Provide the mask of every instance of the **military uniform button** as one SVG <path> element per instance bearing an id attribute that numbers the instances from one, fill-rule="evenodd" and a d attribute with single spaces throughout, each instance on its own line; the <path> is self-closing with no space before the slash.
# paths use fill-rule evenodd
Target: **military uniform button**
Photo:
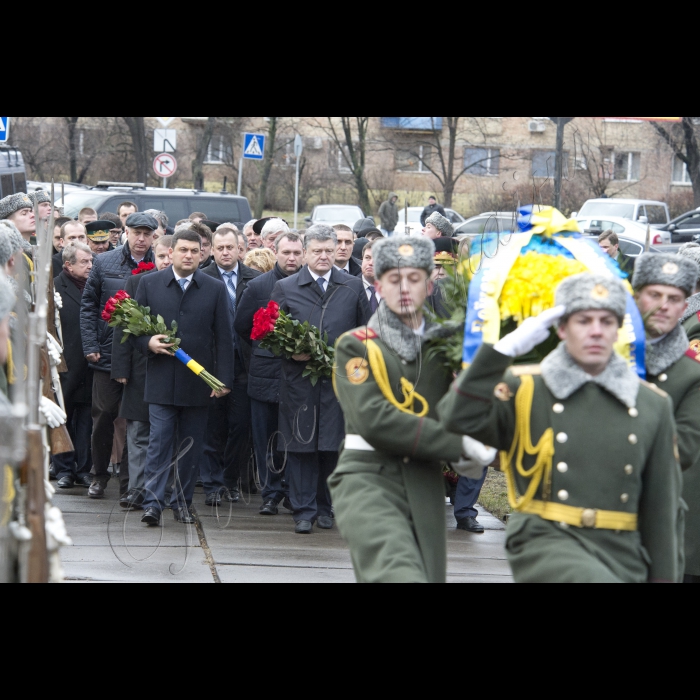
<path id="1" fill-rule="evenodd" d="M 629 476 L 633 475 L 634 471 L 634 467 L 631 465 L 627 465 L 625 468 L 625 473 Z"/>
<path id="2" fill-rule="evenodd" d="M 403 459 L 404 464 L 408 465 L 410 462 L 411 461 L 410 458 L 407 457 Z"/>
<path id="3" fill-rule="evenodd" d="M 561 433 L 557 435 L 556 439 L 559 444 L 566 444 L 568 441 L 568 435 L 564 433 Z"/>
<path id="4" fill-rule="evenodd" d="M 623 494 L 621 497 L 621 501 L 623 504 L 627 504 L 629 502 L 630 498 L 628 494 Z"/>
<path id="5" fill-rule="evenodd" d="M 570 526 L 566 523 L 562 522 L 563 523 L 559 523 L 560 528 L 563 530 L 568 530 Z"/>
<path id="6" fill-rule="evenodd" d="M 559 473 L 564 474 L 568 472 L 569 468 L 567 464 L 565 463 L 560 463 L 557 465 L 557 469 Z"/>
<path id="7" fill-rule="evenodd" d="M 406 360 L 402 360 L 402 364 L 405 365 L 409 364 L 408 363 Z"/>
<path id="8" fill-rule="evenodd" d="M 589 509 L 585 509 L 582 515 L 582 523 L 583 527 L 588 529 L 595 528 L 597 521 L 597 515 L 595 510 Z"/>
<path id="9" fill-rule="evenodd" d="M 565 490 L 563 490 L 558 493 L 558 496 L 559 500 L 564 501 L 568 501 L 569 499 L 569 493 Z"/>
<path id="10" fill-rule="evenodd" d="M 668 376 L 667 374 L 662 374 L 658 378 L 660 382 L 664 383 L 668 381 Z"/>
<path id="11" fill-rule="evenodd" d="M 631 408 L 629 411 L 629 415 L 633 418 L 638 418 L 639 416 L 639 411 L 635 408 Z"/>
<path id="12" fill-rule="evenodd" d="M 631 445 L 637 445 L 638 443 L 638 438 L 636 435 L 632 434 L 628 438 Z"/>
<path id="13" fill-rule="evenodd" d="M 555 404 L 553 407 L 553 412 L 556 414 L 563 414 L 565 410 L 565 407 L 561 404 Z"/>

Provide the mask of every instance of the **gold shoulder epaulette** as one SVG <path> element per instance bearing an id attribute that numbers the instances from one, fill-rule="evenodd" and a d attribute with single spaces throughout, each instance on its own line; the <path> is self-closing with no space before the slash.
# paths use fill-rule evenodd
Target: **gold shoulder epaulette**
<path id="1" fill-rule="evenodd" d="M 668 398 L 669 396 L 667 393 L 654 384 L 641 379 L 640 378 L 640 383 L 653 391 L 660 396 L 664 398 Z"/>
<path id="2" fill-rule="evenodd" d="M 354 337 L 364 343 L 367 340 L 373 340 L 379 337 L 373 330 L 368 328 L 364 327 L 358 329 L 351 333 Z"/>
<path id="3" fill-rule="evenodd" d="M 524 376 L 541 376 L 541 365 L 523 365 L 521 366 L 512 366 L 510 370 L 513 376 L 518 378 Z"/>

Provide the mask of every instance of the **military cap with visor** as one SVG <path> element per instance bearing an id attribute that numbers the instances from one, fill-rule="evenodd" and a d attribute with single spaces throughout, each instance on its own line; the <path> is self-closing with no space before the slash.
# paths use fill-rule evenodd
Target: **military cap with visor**
<path id="1" fill-rule="evenodd" d="M 106 220 L 91 222 L 85 225 L 87 236 L 93 243 L 102 243 L 107 242 L 110 238 L 111 230 L 114 226 L 113 222 Z"/>
<path id="2" fill-rule="evenodd" d="M 435 268 L 435 246 L 430 238 L 422 237 L 392 237 L 394 238 L 380 240 L 374 244 L 373 249 L 375 275 L 378 280 L 384 273 L 390 270 L 405 268 L 415 268 L 424 270 L 430 275 Z"/>
<path id="3" fill-rule="evenodd" d="M 6 219 L 13 214 L 24 209 L 34 209 L 34 204 L 31 198 L 26 193 L 17 193 L 0 200 L 0 219 Z"/>
<path id="4" fill-rule="evenodd" d="M 569 278 L 560 284 L 556 293 L 556 305 L 565 307 L 566 311 L 564 317 L 566 319 L 579 312 L 595 310 L 600 310 L 612 312 L 622 324 L 627 312 L 627 292 L 620 278 L 584 273 Z"/>
<path id="5" fill-rule="evenodd" d="M 699 265 L 690 258 L 671 254 L 655 254 L 649 253 L 639 256 L 636 262 L 633 283 L 633 288 L 638 291 L 647 286 L 654 285 L 660 285 L 678 288 L 685 292 L 687 297 L 693 295 L 700 273 Z"/>

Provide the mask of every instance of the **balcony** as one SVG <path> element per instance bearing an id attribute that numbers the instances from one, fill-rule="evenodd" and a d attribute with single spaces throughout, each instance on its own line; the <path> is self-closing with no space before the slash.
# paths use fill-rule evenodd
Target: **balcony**
<path id="1" fill-rule="evenodd" d="M 381 117 L 381 124 L 382 128 L 406 131 L 442 131 L 443 125 L 443 117 Z"/>

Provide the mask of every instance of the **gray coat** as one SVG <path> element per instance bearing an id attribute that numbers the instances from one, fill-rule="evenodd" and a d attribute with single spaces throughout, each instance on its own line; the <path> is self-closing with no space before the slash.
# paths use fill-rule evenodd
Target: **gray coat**
<path id="1" fill-rule="evenodd" d="M 326 452 L 338 452 L 345 437 L 343 412 L 333 390 L 332 379 L 322 379 L 314 388 L 309 379 L 302 377 L 307 364 L 283 358 L 280 391 L 279 450 L 299 453 Z M 333 269 L 328 288 L 324 296 L 308 268 L 304 267 L 299 273 L 277 283 L 271 298 L 295 320 L 307 321 L 329 335 L 329 344 L 333 345 L 342 334 L 367 324 L 372 313 L 361 280 Z"/>

